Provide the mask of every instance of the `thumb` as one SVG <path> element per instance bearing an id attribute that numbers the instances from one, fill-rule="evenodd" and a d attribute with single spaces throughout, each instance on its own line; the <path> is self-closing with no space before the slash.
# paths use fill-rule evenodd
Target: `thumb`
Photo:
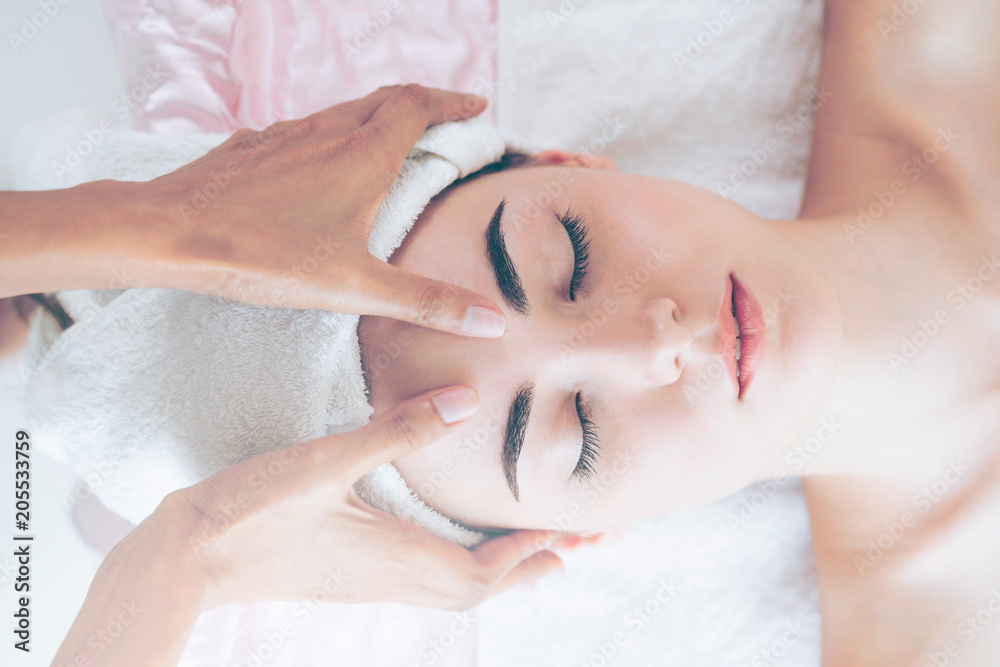
<path id="1" fill-rule="evenodd" d="M 492 301 L 474 292 L 450 283 L 435 280 L 414 274 L 372 257 L 372 261 L 378 264 L 369 273 L 376 283 L 369 295 L 371 302 L 367 309 L 368 314 L 385 316 L 448 333 L 478 337 L 499 337 L 505 329 L 505 315 Z"/>
<path id="2" fill-rule="evenodd" d="M 479 399 L 476 391 L 467 386 L 457 385 L 451 387 L 430 391 L 408 400 L 381 414 L 364 427 L 350 432 L 350 439 L 343 451 L 346 459 L 342 465 L 350 473 L 352 482 L 359 479 L 372 469 L 413 452 L 433 442 L 444 435 L 461 421 L 476 413 L 479 406 Z"/>

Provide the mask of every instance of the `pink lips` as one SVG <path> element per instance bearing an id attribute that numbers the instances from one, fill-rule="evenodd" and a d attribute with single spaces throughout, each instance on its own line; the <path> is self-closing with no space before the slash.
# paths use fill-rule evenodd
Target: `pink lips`
<path id="1" fill-rule="evenodd" d="M 744 397 L 750 384 L 763 361 L 766 348 L 766 333 L 762 311 L 754 296 L 739 281 L 735 276 L 731 275 L 720 309 L 719 318 L 722 341 L 720 354 L 740 399 Z M 737 362 L 735 358 L 736 340 L 738 332 L 740 334 L 741 356 L 739 363 L 739 376 L 737 376 Z M 731 308 L 735 302 L 736 320 L 734 320 Z"/>
<path id="2" fill-rule="evenodd" d="M 748 389 L 764 359 L 766 348 L 766 332 L 762 310 L 754 295 L 732 274 L 733 296 L 741 337 L 741 356 L 739 364 L 739 370 L 740 400 L 744 397 Z"/>

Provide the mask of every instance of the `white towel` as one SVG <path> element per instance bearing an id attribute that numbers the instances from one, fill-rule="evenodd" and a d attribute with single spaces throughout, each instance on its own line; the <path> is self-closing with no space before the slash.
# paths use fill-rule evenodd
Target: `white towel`
<path id="1" fill-rule="evenodd" d="M 194 483 L 244 459 L 326 434 L 348 431 L 368 423 L 373 412 L 366 395 L 357 336 L 358 316 L 323 311 L 263 308 L 220 298 L 167 289 L 76 290 L 57 294 L 76 323 L 60 335 L 50 318 L 41 313 L 33 320 L 28 362 L 21 370 L 26 383 L 26 416 L 35 442 L 43 443 L 51 454 L 70 464 L 85 479 L 96 480 L 95 493 L 107 507 L 136 524 L 151 513 L 168 492 Z M 430 127 L 414 147 L 376 217 L 368 246 L 373 255 L 384 261 L 397 248 L 428 201 L 450 183 L 498 158 L 505 148 L 501 136 L 488 123 L 475 119 Z M 123 132 L 80 168 L 83 180 L 110 178 L 139 181 L 154 178 L 198 157 L 226 138 L 222 135 L 157 136 Z M 360 479 L 355 490 L 368 502 L 466 547 L 480 542 L 483 535 L 452 522 L 420 501 L 389 463 Z"/>

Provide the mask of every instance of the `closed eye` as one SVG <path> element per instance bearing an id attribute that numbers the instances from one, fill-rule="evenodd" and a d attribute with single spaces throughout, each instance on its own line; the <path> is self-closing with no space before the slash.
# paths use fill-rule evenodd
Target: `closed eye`
<path id="1" fill-rule="evenodd" d="M 593 421 L 589 418 L 589 414 L 583 401 L 581 392 L 576 393 L 576 406 L 581 425 L 582 439 L 581 454 L 573 474 L 582 480 L 588 480 L 597 473 L 595 467 L 599 449 L 599 443 Z"/>
<path id="2" fill-rule="evenodd" d="M 568 235 L 572 245 L 574 256 L 574 266 L 568 292 L 570 300 L 574 300 L 583 289 L 589 263 L 589 252 L 590 240 L 588 236 L 588 231 L 582 216 L 573 214 L 569 209 L 559 218 Z"/>

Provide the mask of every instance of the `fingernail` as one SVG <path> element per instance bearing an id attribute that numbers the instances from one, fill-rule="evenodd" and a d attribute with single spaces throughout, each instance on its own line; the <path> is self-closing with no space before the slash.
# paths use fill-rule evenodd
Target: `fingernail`
<path id="1" fill-rule="evenodd" d="M 474 414 L 478 410 L 479 404 L 478 396 L 474 390 L 464 387 L 457 387 L 436 395 L 431 398 L 432 403 L 445 423 L 450 424 L 466 418 Z"/>
<path id="2" fill-rule="evenodd" d="M 481 306 L 474 305 L 468 307 L 461 329 L 461 332 L 474 336 L 487 337 L 498 337 L 504 333 L 505 327 L 505 320 L 503 316 L 495 311 Z"/>

